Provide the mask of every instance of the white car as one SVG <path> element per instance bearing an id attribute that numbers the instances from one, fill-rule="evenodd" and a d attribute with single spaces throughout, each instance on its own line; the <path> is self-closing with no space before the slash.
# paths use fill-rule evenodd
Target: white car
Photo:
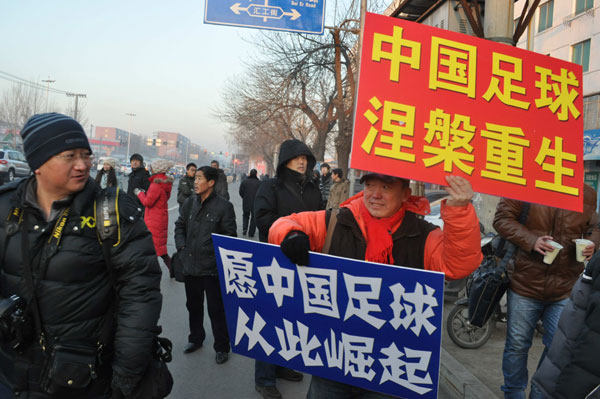
<path id="1" fill-rule="evenodd" d="M 12 182 L 15 178 L 26 177 L 30 175 L 31 171 L 25 157 L 21 152 L 13 150 L 0 150 L 0 177 L 6 182 Z"/>
<path id="2" fill-rule="evenodd" d="M 430 203 L 431 213 L 424 216 L 424 219 L 429 222 L 438 226 L 443 229 L 444 222 L 441 218 L 441 204 L 444 199 L 449 198 L 447 197 L 440 198 Z"/>

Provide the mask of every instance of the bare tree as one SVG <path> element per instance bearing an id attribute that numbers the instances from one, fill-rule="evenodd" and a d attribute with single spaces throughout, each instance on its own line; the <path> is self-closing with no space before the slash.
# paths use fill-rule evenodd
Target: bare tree
<path id="1" fill-rule="evenodd" d="M 20 130 L 27 120 L 32 116 L 38 113 L 45 111 L 46 105 L 45 97 L 40 90 L 31 86 L 19 83 L 15 83 L 2 93 L 0 100 L 0 118 L 8 123 L 13 134 L 13 147 L 17 147 L 17 139 L 16 132 Z M 56 107 L 53 103 L 52 108 Z"/>

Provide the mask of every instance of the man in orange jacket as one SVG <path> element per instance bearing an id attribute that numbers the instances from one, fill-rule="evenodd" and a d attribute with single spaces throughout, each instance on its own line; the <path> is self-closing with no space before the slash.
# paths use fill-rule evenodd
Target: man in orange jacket
<path id="1" fill-rule="evenodd" d="M 362 192 L 342 203 L 337 217 L 328 252 L 332 255 L 381 263 L 444 272 L 449 280 L 467 277 L 482 262 L 479 221 L 471 202 L 473 192 L 470 183 L 462 177 L 447 176 L 449 198 L 442 203 L 441 214 L 445 224 L 443 230 L 417 216 L 429 213 L 429 204 L 425 198 L 412 196 L 408 180 L 370 172 L 361 178 L 366 185 Z M 299 265 L 309 265 L 309 250 L 322 252 L 332 211 L 300 212 L 278 219 L 269 230 L 269 243 L 281 244 L 281 250 L 293 262 Z M 313 375 L 307 399 L 375 398 L 376 393 L 319 377 Z M 381 394 L 380 398 L 389 397 Z"/>

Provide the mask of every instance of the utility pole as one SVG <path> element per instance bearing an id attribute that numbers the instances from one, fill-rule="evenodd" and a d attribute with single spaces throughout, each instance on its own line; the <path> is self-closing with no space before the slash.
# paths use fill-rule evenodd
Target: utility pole
<path id="1" fill-rule="evenodd" d="M 75 103 L 74 114 L 73 118 L 78 121 L 78 101 L 79 97 L 87 98 L 86 97 L 86 95 L 84 94 L 66 93 L 67 96 L 70 97 L 75 97 Z"/>
<path id="2" fill-rule="evenodd" d="M 124 115 L 130 116 L 129 124 L 128 135 L 127 148 L 126 161 L 129 160 L 130 154 L 130 141 L 132 122 L 134 116 L 135 118 L 136 114 L 132 113 L 127 113 Z"/>
<path id="3" fill-rule="evenodd" d="M 356 115 L 357 100 L 358 94 L 358 77 L 360 73 L 360 58 L 363 46 L 364 36 L 364 28 L 365 20 L 367 9 L 367 0 L 361 0 L 360 17 L 359 46 L 356 53 L 356 69 L 357 67 L 356 92 L 354 98 L 354 115 Z M 348 178 L 350 183 L 349 190 L 349 195 L 353 197 L 355 189 L 355 175 L 354 170 L 349 167 L 348 172 Z M 351 152 L 349 161 L 351 161 L 352 152 Z"/>
<path id="4" fill-rule="evenodd" d="M 54 80 L 50 80 L 50 77 L 47 78 L 49 79 L 43 80 L 42 81 L 42 82 L 47 83 L 46 96 L 46 111 L 49 112 L 49 106 L 48 99 L 49 87 L 50 83 L 54 83 L 56 81 Z"/>

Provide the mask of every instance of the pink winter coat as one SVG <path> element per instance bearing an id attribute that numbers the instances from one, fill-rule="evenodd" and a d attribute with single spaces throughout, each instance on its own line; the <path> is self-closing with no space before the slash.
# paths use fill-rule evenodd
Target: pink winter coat
<path id="1" fill-rule="evenodd" d="M 173 178 L 167 176 L 163 173 L 159 173 L 149 177 L 150 185 L 146 193 L 142 192 L 138 193 L 138 198 L 145 207 L 145 213 L 144 220 L 152 236 L 153 242 L 157 255 L 160 256 L 167 254 L 167 247 L 166 249 L 168 230 L 168 202 L 171 193 L 173 182 Z"/>

